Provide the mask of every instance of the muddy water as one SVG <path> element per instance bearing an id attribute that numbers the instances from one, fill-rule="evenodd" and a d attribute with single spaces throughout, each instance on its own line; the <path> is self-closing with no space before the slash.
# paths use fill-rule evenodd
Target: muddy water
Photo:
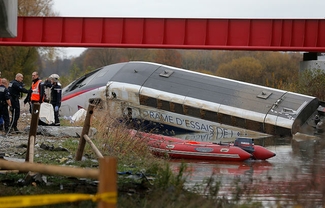
<path id="1" fill-rule="evenodd" d="M 237 186 L 235 183 L 246 186 L 243 196 L 253 197 L 255 200 L 260 201 L 266 206 L 272 207 L 278 202 L 285 204 L 299 204 L 306 207 L 325 206 L 325 138 L 324 136 L 313 138 L 302 136 L 291 138 L 269 138 L 254 140 L 255 144 L 261 145 L 274 152 L 276 156 L 265 161 L 224 162 L 220 161 L 184 161 L 188 166 L 187 172 L 188 176 L 187 181 L 187 186 L 192 187 L 196 184 L 205 184 L 204 179 L 212 176 L 216 180 L 221 182 L 221 189 L 219 193 L 231 196 Z M 170 162 L 174 171 L 178 172 L 181 161 L 174 160 Z"/>

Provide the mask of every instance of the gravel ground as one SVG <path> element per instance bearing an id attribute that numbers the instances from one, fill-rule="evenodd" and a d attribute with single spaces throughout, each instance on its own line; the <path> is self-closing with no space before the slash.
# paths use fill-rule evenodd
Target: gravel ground
<path id="1" fill-rule="evenodd" d="M 12 157 L 19 157 L 20 154 L 25 151 L 27 146 L 31 119 L 31 115 L 29 111 L 29 105 L 24 105 L 23 102 L 23 97 L 20 101 L 21 105 L 21 109 L 20 116 L 17 127 L 22 132 L 18 133 L 11 133 L 7 134 L 6 132 L 2 131 L 0 134 L 0 158 L 1 156 Z M 36 138 L 36 146 L 38 146 L 42 143 L 47 142 L 49 139 L 54 140 L 60 140 L 60 138 L 51 137 L 42 135 L 37 133 Z"/>

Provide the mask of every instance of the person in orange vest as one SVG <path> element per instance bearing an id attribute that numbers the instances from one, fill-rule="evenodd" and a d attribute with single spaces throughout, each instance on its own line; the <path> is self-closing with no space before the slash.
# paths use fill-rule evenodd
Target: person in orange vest
<path id="1" fill-rule="evenodd" d="M 42 81 L 39 77 L 38 72 L 33 72 L 32 75 L 32 84 L 30 90 L 30 91 L 24 101 L 24 104 L 29 103 L 30 105 L 30 112 L 32 112 L 34 102 L 35 103 L 39 103 L 40 105 L 43 101 L 44 93 L 44 89 Z"/>

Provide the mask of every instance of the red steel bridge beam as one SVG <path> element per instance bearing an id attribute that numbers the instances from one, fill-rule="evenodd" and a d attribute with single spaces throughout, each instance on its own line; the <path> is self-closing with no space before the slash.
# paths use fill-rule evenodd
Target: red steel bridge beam
<path id="1" fill-rule="evenodd" d="M 37 46 L 60 47 L 105 47 L 128 48 L 163 48 L 186 49 L 207 49 L 230 50 L 252 50 L 287 51 L 325 52 L 325 19 L 192 19 L 170 18 L 94 18 L 90 17 L 84 18 L 80 17 L 18 17 L 18 30 L 16 38 L 0 38 L 0 45 L 15 46 Z"/>

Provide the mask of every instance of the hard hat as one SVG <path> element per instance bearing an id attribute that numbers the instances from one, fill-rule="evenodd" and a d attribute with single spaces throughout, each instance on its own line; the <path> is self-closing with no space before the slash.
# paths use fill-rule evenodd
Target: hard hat
<path id="1" fill-rule="evenodd" d="M 58 74 L 52 74 L 48 77 L 51 79 L 56 82 L 58 82 L 59 78 L 60 78 Z"/>

